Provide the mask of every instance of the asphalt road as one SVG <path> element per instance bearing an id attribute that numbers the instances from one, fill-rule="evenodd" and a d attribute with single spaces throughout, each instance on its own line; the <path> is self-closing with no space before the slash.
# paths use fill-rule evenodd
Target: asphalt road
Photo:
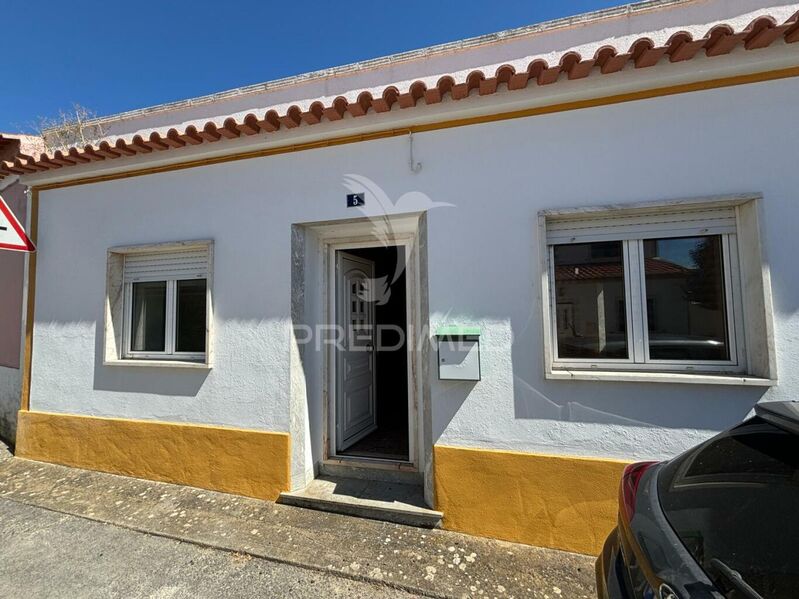
<path id="1" fill-rule="evenodd" d="M 194 598 L 335 598 L 408 598 L 412 595 L 385 586 L 351 580 L 337 575 L 311 570 L 159 537 L 19 503 L 0 498 L 0 595 L 3 599 L 76 598 L 115 597 L 165 599 Z"/>

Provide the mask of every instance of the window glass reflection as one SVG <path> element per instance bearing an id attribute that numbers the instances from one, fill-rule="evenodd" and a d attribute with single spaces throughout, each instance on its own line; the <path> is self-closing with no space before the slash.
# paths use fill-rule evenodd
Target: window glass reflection
<path id="1" fill-rule="evenodd" d="M 647 240 L 643 241 L 649 341 L 649 354 L 651 359 L 679 360 L 730 360 L 725 295 L 721 235 Z"/>
<path id="2" fill-rule="evenodd" d="M 165 348 L 166 298 L 166 282 L 142 282 L 133 284 L 132 297 L 131 351 L 147 351 L 162 352 Z"/>
<path id="3" fill-rule="evenodd" d="M 556 321 L 559 358 L 605 358 L 626 359 L 628 355 L 626 329 L 623 246 L 621 241 L 560 245 L 554 246 Z"/>
<path id="4" fill-rule="evenodd" d="M 177 281 L 177 311 L 176 348 L 177 352 L 204 352 L 206 340 L 206 280 L 202 279 Z"/>

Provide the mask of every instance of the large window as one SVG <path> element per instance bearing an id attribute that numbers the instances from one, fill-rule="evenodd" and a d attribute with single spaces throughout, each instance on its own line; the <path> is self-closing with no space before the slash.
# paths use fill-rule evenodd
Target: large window
<path id="1" fill-rule="evenodd" d="M 747 372 L 741 266 L 739 262 L 739 216 L 734 205 L 686 206 L 560 214 L 546 218 L 551 370 L 613 370 L 735 374 Z"/>
<path id="2" fill-rule="evenodd" d="M 127 359 L 204 361 L 206 357 L 208 322 L 208 286 L 209 252 L 207 247 L 188 247 L 175 250 L 150 252 L 140 251 L 127 253 L 123 256 L 124 312 L 123 357 Z"/>

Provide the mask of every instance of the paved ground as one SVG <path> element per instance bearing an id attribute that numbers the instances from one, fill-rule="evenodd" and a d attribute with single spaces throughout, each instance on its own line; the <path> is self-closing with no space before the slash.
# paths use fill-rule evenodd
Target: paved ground
<path id="1" fill-rule="evenodd" d="M 130 531 L 126 529 L 0 499 L 0 528 L 3 538 L 0 548 L 0 586 L 4 599 L 142 597 L 162 599 L 209 597 L 217 598 L 316 597 L 347 598 L 410 598 L 414 595 L 379 584 L 357 581 L 330 574 L 255 558 L 248 555 L 201 547 L 193 544 Z"/>
<path id="2" fill-rule="evenodd" d="M 66 597 L 411 597 L 535 597 L 549 599 L 593 596 L 593 558 L 436 530 L 428 530 L 314 511 L 201 490 L 3 457 L 0 452 L 0 595 L 11 598 Z"/>

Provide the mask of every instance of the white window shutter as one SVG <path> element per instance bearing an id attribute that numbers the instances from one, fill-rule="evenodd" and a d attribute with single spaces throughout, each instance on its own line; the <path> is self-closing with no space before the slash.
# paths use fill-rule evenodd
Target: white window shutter
<path id="1" fill-rule="evenodd" d="M 548 244 L 556 244 L 670 237 L 686 237 L 691 236 L 736 233 L 736 219 L 735 208 L 730 206 L 716 208 L 688 209 L 665 211 L 655 211 L 637 214 L 593 216 L 589 213 L 584 216 L 572 215 L 565 217 L 549 217 L 546 223 Z"/>
<path id="2" fill-rule="evenodd" d="M 124 283 L 148 281 L 207 278 L 208 274 L 209 251 L 207 246 L 193 247 L 165 252 L 131 253 L 125 255 L 124 264 Z"/>

